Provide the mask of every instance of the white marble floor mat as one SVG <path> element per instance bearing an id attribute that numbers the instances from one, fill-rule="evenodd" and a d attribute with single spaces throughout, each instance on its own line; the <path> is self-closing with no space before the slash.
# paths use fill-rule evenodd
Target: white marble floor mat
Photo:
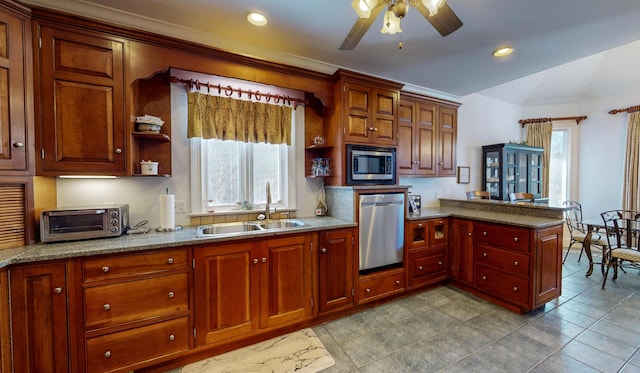
<path id="1" fill-rule="evenodd" d="M 336 363 L 312 329 L 307 328 L 223 354 L 206 359 L 183 367 L 180 373 L 242 373 L 249 372 L 264 373 L 280 373 L 291 372 L 314 373 L 331 366 Z"/>

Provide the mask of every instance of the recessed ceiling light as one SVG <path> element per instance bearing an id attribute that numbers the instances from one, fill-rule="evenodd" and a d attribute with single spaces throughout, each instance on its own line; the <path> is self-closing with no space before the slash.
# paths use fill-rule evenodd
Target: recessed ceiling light
<path id="1" fill-rule="evenodd" d="M 250 23 L 256 26 L 264 26 L 266 25 L 268 21 L 266 17 L 264 15 L 257 12 L 249 12 L 246 17 L 249 23 Z"/>
<path id="2" fill-rule="evenodd" d="M 506 46 L 507 47 L 502 47 L 496 50 L 491 54 L 496 57 L 503 57 L 509 55 L 513 52 L 514 48 Z"/>

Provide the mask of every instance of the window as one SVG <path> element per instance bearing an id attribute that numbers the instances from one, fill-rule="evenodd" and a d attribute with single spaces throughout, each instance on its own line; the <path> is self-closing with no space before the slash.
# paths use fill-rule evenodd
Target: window
<path id="1" fill-rule="evenodd" d="M 246 210 L 259 209 L 263 207 L 266 202 L 266 183 L 269 182 L 273 206 L 287 207 L 288 158 L 289 146 L 281 144 L 247 143 L 234 141 L 208 140 L 193 138 L 191 142 L 192 154 L 197 158 L 199 152 L 200 164 L 192 163 L 192 184 L 200 182 L 200 193 L 192 193 L 192 213 L 204 213 L 204 201 L 213 200 L 216 211 L 234 210 L 240 208 Z M 203 202 L 198 205 L 197 201 Z"/>
<path id="2" fill-rule="evenodd" d="M 564 201 L 577 198 L 577 184 L 571 182 L 577 178 L 577 157 L 572 156 L 576 151 L 578 144 L 578 133 L 575 122 L 570 122 L 566 123 L 554 124 L 552 135 L 550 160 L 549 185 L 549 202 L 558 205 Z"/>

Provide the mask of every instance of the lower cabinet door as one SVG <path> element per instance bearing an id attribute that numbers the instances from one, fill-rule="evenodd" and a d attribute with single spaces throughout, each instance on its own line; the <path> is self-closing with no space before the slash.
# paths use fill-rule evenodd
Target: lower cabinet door
<path id="1" fill-rule="evenodd" d="M 351 307 L 354 302 L 354 289 L 353 285 L 354 271 L 353 264 L 354 260 L 353 255 L 353 245 L 352 241 L 353 233 L 352 229 L 337 230 L 320 233 L 318 256 L 319 260 L 318 264 L 319 272 L 319 308 L 320 312 L 324 312 Z"/>
<path id="2" fill-rule="evenodd" d="M 65 276 L 66 268 L 65 263 L 44 264 L 40 264 L 14 268 L 10 269 L 11 285 L 11 301 L 13 348 L 13 372 L 69 372 L 69 347 L 67 317 L 67 293 Z"/>
<path id="3" fill-rule="evenodd" d="M 87 372 L 109 372 L 125 368 L 130 369 L 148 365 L 155 359 L 188 350 L 189 346 L 189 334 L 188 317 L 176 319 L 149 325 L 120 332 L 108 334 L 88 339 L 86 343 L 87 359 Z"/>

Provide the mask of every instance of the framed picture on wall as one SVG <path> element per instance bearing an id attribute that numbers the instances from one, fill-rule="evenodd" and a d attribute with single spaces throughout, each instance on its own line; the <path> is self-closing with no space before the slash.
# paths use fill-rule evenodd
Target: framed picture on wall
<path id="1" fill-rule="evenodd" d="M 466 184 L 470 183 L 470 167 L 462 166 L 458 166 L 457 169 L 457 183 L 464 184 Z"/>

